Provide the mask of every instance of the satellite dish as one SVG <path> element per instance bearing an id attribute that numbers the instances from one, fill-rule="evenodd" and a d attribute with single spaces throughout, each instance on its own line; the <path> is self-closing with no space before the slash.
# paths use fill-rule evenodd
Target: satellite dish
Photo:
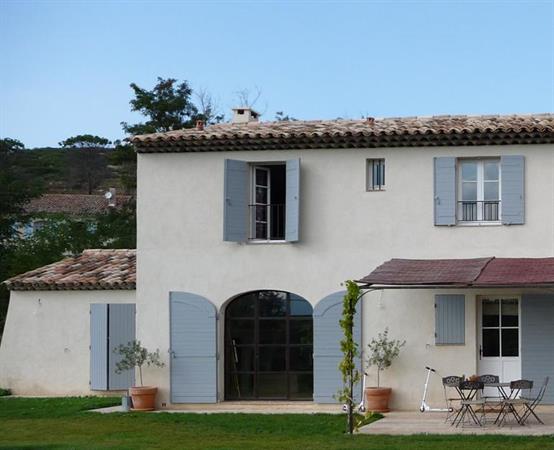
<path id="1" fill-rule="evenodd" d="M 105 193 L 104 196 L 105 198 L 109 200 L 109 198 L 110 200 L 113 196 L 112 192 L 109 192 L 109 191 Z"/>

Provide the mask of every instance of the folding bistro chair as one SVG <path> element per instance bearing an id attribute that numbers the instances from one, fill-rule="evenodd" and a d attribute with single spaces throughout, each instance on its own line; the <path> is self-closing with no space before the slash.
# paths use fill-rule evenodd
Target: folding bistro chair
<path id="1" fill-rule="evenodd" d="M 549 381 L 549 377 L 546 377 L 535 399 L 522 399 L 529 401 L 523 403 L 525 409 L 523 414 L 521 417 L 520 424 L 524 425 L 527 419 L 532 415 L 539 423 L 544 424 L 544 422 L 538 417 L 534 411 L 535 409 L 541 402 L 547 389 Z"/>
<path id="2" fill-rule="evenodd" d="M 459 389 L 460 382 L 463 381 L 462 377 L 456 376 L 448 376 L 442 378 L 443 387 L 446 405 L 448 410 L 445 422 L 448 422 L 453 416 L 455 420 L 460 411 L 461 407 L 460 403 L 462 399 Z M 455 392 L 455 397 L 453 393 L 453 392 Z"/>
<path id="3" fill-rule="evenodd" d="M 484 383 L 480 381 L 462 381 L 459 385 L 459 389 L 462 396 L 460 413 L 458 414 L 457 421 L 453 422 L 458 426 L 460 425 L 464 426 L 466 422 L 466 416 L 473 421 L 474 424 L 478 426 L 483 426 L 485 419 L 485 407 L 484 409 L 485 400 L 477 397 L 478 392 L 483 390 L 484 386 Z M 481 418 L 478 417 L 477 412 L 481 412 Z"/>
<path id="4" fill-rule="evenodd" d="M 485 401 L 485 408 L 489 408 L 495 412 L 498 412 L 501 407 L 504 397 L 500 395 L 496 396 L 490 396 L 484 395 L 482 397 Z M 499 383 L 500 381 L 499 376 L 490 374 L 480 375 L 477 380 L 483 382 L 485 386 L 492 383 Z"/>
<path id="5" fill-rule="evenodd" d="M 518 423 L 522 426 L 522 416 L 516 407 L 520 406 L 524 408 L 531 402 L 528 398 L 518 398 L 522 390 L 525 390 L 530 392 L 533 387 L 533 381 L 529 380 L 517 380 L 510 382 L 510 389 L 511 391 L 508 398 L 503 400 L 501 409 L 494 423 L 496 423 L 500 426 L 506 421 L 506 417 L 508 414 L 512 414 Z"/>

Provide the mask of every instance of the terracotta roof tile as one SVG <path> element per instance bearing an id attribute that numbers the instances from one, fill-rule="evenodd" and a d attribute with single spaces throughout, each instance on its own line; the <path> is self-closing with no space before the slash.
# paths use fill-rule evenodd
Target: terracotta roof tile
<path id="1" fill-rule="evenodd" d="M 136 146 L 138 153 L 163 152 L 183 152 L 320 148 L 356 148 L 422 146 L 438 146 L 506 144 L 554 143 L 554 114 L 534 114 L 529 115 L 436 116 L 430 117 L 413 117 L 354 120 L 253 122 L 239 124 L 229 123 L 207 126 L 203 130 L 187 129 L 151 134 L 134 136 L 129 140 Z"/>
<path id="2" fill-rule="evenodd" d="M 114 290 L 134 290 L 136 285 L 136 250 L 132 249 L 105 250 L 91 249 L 83 251 L 80 255 L 67 258 L 55 263 L 12 277 L 4 282 L 9 290 L 95 290 L 99 289 Z"/>
<path id="3" fill-rule="evenodd" d="M 419 260 L 409 259 L 393 259 L 384 263 L 358 282 L 370 285 L 414 285 L 444 286 L 451 285 L 473 287 L 512 286 L 554 286 L 554 258 L 492 258 Z"/>
<path id="4" fill-rule="evenodd" d="M 25 206 L 25 212 L 29 214 L 46 213 L 61 213 L 75 215 L 97 214 L 105 212 L 110 208 L 108 201 L 103 195 L 71 194 L 45 194 L 41 196 L 33 199 Z M 116 208 L 120 208 L 130 201 L 131 196 L 117 194 Z"/>

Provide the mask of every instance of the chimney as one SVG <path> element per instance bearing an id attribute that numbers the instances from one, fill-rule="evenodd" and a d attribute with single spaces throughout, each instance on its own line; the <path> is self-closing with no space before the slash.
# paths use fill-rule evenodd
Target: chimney
<path id="1" fill-rule="evenodd" d="M 238 108 L 233 108 L 233 118 L 231 123 L 236 124 L 255 122 L 258 122 L 259 113 L 251 108 L 247 107 L 242 107 Z"/>
<path id="2" fill-rule="evenodd" d="M 367 117 L 366 120 L 369 126 L 370 125 L 374 125 L 375 121 L 375 118 L 371 117 Z"/>
<path id="3" fill-rule="evenodd" d="M 108 192 L 105 193 L 105 197 L 108 201 L 108 206 L 113 208 L 114 207 L 116 206 L 116 188 L 110 188 Z"/>
<path id="4" fill-rule="evenodd" d="M 205 130 L 204 129 L 204 121 L 202 120 L 197 120 L 196 123 L 196 130 L 201 131 Z"/>

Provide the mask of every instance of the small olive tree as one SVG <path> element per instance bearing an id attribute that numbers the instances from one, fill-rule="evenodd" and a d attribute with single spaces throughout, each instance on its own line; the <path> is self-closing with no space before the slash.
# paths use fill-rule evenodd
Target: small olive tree
<path id="1" fill-rule="evenodd" d="M 353 333 L 354 323 L 354 318 L 356 311 L 356 306 L 361 297 L 360 288 L 355 282 L 349 280 L 345 282 L 347 290 L 343 300 L 343 308 L 342 317 L 339 322 L 344 336 L 340 343 L 340 347 L 343 354 L 343 358 L 339 365 L 339 369 L 342 375 L 343 387 L 338 393 L 337 399 L 346 405 L 348 432 L 352 434 L 355 426 L 354 421 L 354 394 L 353 396 L 354 385 L 360 381 L 361 377 L 360 371 L 356 367 L 356 359 L 360 357 L 358 346 L 354 339 Z"/>
<path id="2" fill-rule="evenodd" d="M 139 371 L 140 385 L 143 386 L 142 366 L 146 364 L 146 366 L 164 367 L 166 365 L 161 361 L 158 348 L 155 352 L 149 352 L 146 348 L 141 346 L 141 342 L 137 340 L 133 340 L 126 345 L 121 345 L 114 349 L 114 353 L 121 355 L 122 359 L 116 363 L 116 373 L 122 373 L 123 371 L 133 369 L 138 367 Z"/>
<path id="3" fill-rule="evenodd" d="M 369 355 L 367 359 L 367 363 L 368 367 L 375 366 L 377 367 L 377 387 L 380 387 L 380 372 L 391 366 L 392 362 L 399 354 L 401 348 L 405 345 L 406 341 L 394 340 L 388 339 L 388 328 L 385 328 L 384 332 L 378 334 L 377 338 L 373 338 L 368 345 Z"/>

